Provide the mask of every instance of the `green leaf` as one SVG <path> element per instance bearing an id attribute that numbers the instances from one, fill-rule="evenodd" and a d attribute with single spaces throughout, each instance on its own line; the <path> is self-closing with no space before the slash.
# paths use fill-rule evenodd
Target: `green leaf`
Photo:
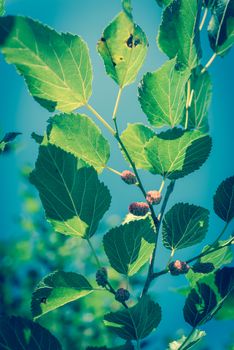
<path id="1" fill-rule="evenodd" d="M 46 329 L 38 324 L 26 319 L 19 317 L 13 316 L 9 317 L 0 316 L 0 348 L 2 349 L 11 350 L 15 349 L 20 350 L 31 350 L 29 349 L 46 350 L 50 349 L 57 350 L 62 350 L 61 346 L 57 339 Z"/>
<path id="2" fill-rule="evenodd" d="M 233 291 L 234 287 L 234 267 L 225 267 L 222 269 L 217 271 L 215 277 L 215 282 L 218 288 L 219 293 L 223 299 L 224 298 L 226 297 Z"/>
<path id="3" fill-rule="evenodd" d="M 214 310 L 217 304 L 216 296 L 213 290 L 207 285 L 202 283 L 203 284 L 197 284 L 199 290 L 192 289 L 188 296 L 183 310 L 185 321 L 193 327 L 203 324 L 210 320 L 212 311 Z"/>
<path id="4" fill-rule="evenodd" d="M 211 138 L 198 131 L 184 131 L 174 128 L 174 129 L 163 132 L 152 138 L 145 146 L 146 155 L 153 168 L 152 173 L 161 175 L 170 179 L 177 179 L 185 176 L 193 172 L 201 167 L 208 157 L 211 149 Z"/>
<path id="5" fill-rule="evenodd" d="M 155 246 L 155 234 L 154 227 L 151 218 L 147 217 L 144 219 L 131 221 L 128 223 L 112 229 L 104 236 L 103 241 L 105 252 L 111 265 L 117 272 L 130 276 L 134 275 L 150 258 Z"/>
<path id="6" fill-rule="evenodd" d="M 215 319 L 220 320 L 234 320 L 234 307 L 233 309 L 234 301 L 234 289 L 226 298 L 221 308 L 217 313 L 215 316 Z"/>
<path id="7" fill-rule="evenodd" d="M 192 246 L 202 241 L 207 233 L 209 220 L 209 211 L 206 209 L 198 206 L 192 205 L 185 203 L 177 203 L 164 215 L 162 231 L 163 235 L 163 243 L 166 248 L 172 250 L 182 249 L 188 247 Z"/>
<path id="8" fill-rule="evenodd" d="M 144 148 L 146 144 L 155 134 L 152 129 L 139 123 L 134 123 L 136 124 L 128 124 L 127 128 L 122 132 L 121 138 L 129 154 L 134 162 L 136 167 L 139 168 L 147 170 L 153 170 L 152 166 L 151 165 L 146 156 Z"/>
<path id="9" fill-rule="evenodd" d="M 190 74 L 190 69 L 181 69 L 179 65 L 176 62 L 176 57 L 166 63 L 155 72 L 145 74 L 139 88 L 139 99 L 142 109 L 147 116 L 150 123 L 154 126 L 159 128 L 168 125 L 173 128 L 174 126 L 179 124 L 182 120 L 186 97 L 185 86 Z"/>
<path id="10" fill-rule="evenodd" d="M 111 348 L 105 346 L 101 347 L 94 347 L 96 346 L 92 347 L 92 346 L 87 348 L 86 350 L 134 350 L 134 345 L 133 347 L 132 343 L 128 342 L 126 344 L 115 347 L 111 347 Z"/>
<path id="11" fill-rule="evenodd" d="M 44 107 L 51 111 L 56 109 L 65 112 L 70 112 L 86 104 L 91 94 L 92 86 L 92 69 L 87 46 L 85 42 L 78 36 L 73 35 L 69 33 L 58 33 L 52 29 L 32 19 L 18 16 L 7 16 L 0 19 L 0 48 L 7 62 L 15 65 L 19 74 L 23 75 L 29 90 L 33 97 Z"/>
<path id="12" fill-rule="evenodd" d="M 112 312 L 104 316 L 105 324 L 107 328 L 115 333 L 120 337 L 124 339 L 131 340 L 136 340 L 145 338 L 147 336 L 157 327 L 161 320 L 161 308 L 158 304 L 151 300 L 149 296 L 143 296 L 140 300 L 136 305 L 127 309 L 121 310 L 123 311 Z M 144 322 L 141 321 L 144 320 Z"/>
<path id="13" fill-rule="evenodd" d="M 199 58 L 201 55 L 199 29 L 198 30 L 200 16 L 201 2 L 200 0 L 173 0 L 164 10 L 158 36 L 158 44 L 160 49 L 171 59 L 177 56 L 178 61 L 185 64 L 192 69 L 198 64 Z"/>
<path id="14" fill-rule="evenodd" d="M 124 12 L 132 19 L 132 7 L 131 0 L 122 0 L 122 7 Z"/>
<path id="15" fill-rule="evenodd" d="M 9 132 L 8 134 L 7 132 L 1 140 L 0 143 L 0 155 L 3 151 L 4 152 L 6 146 L 13 141 L 14 141 L 17 136 L 21 134 L 20 132 Z"/>
<path id="16" fill-rule="evenodd" d="M 61 114 L 55 116 L 50 119 L 49 134 L 49 139 L 50 143 L 55 145 L 83 160 L 93 167 L 100 173 L 105 167 L 110 155 L 110 147 L 108 142 L 102 135 L 100 130 L 90 118 L 84 115 L 78 114 Z"/>
<path id="17" fill-rule="evenodd" d="M 5 0 L 0 0 L 0 16 L 3 16 L 5 12 Z"/>
<path id="18" fill-rule="evenodd" d="M 46 213 L 46 217 L 56 231 L 68 235 L 80 236 L 83 238 L 89 238 L 94 234 L 98 226 L 98 223 L 110 206 L 111 198 L 109 191 L 105 185 L 99 181 L 96 171 L 91 167 L 84 166 L 83 161 L 55 146 L 50 144 L 44 145 L 44 144 L 39 147 L 39 154 L 34 171 L 30 174 L 30 180 L 37 188 Z"/>
<path id="19" fill-rule="evenodd" d="M 210 45 L 214 52 L 219 55 L 224 56 L 232 46 L 234 42 L 234 5 L 232 0 L 216 0 L 212 5 L 211 9 L 212 13 L 212 16 L 209 23 L 208 30 Z"/>
<path id="20" fill-rule="evenodd" d="M 71 272 L 56 271 L 56 272 L 50 274 L 43 278 L 41 282 L 38 285 L 33 293 L 32 298 L 31 306 L 32 314 L 35 319 L 51 311 L 68 303 L 79 299 L 93 292 L 93 288 L 89 283 L 86 278 L 79 274 Z"/>
<path id="21" fill-rule="evenodd" d="M 196 329 L 192 336 L 189 339 L 189 341 L 186 341 L 187 337 L 183 335 L 179 340 L 171 342 L 167 350 L 188 350 L 192 348 L 199 343 L 206 334 L 204 331 L 199 331 L 201 330 Z M 185 342 L 185 345 L 181 345 L 184 344 Z"/>
<path id="22" fill-rule="evenodd" d="M 97 47 L 99 53 L 103 59 L 107 74 L 122 88 L 132 83 L 135 79 L 144 61 L 146 56 L 148 43 L 145 34 L 140 27 L 135 24 L 132 20 L 125 12 L 121 12 L 107 27 L 104 31 L 102 38 L 99 41 Z"/>
<path id="23" fill-rule="evenodd" d="M 212 85 L 210 76 L 207 70 L 204 74 L 200 74 L 202 68 L 203 67 L 199 66 L 191 72 L 192 74 L 190 79 L 191 83 L 191 91 L 194 91 L 191 105 L 189 109 L 188 129 L 195 129 L 205 133 L 209 130 L 208 121 L 208 110 L 210 105 L 212 93 Z M 183 127 L 185 124 L 186 117 L 184 112 Z"/>
<path id="24" fill-rule="evenodd" d="M 224 180 L 219 186 L 214 196 L 214 210 L 217 215 L 223 220 L 228 223 L 229 222 L 233 219 L 234 215 L 234 176 L 233 176 Z"/>
<path id="25" fill-rule="evenodd" d="M 188 279 L 191 286 L 195 287 L 197 281 L 202 281 L 206 282 L 208 277 L 209 276 L 213 276 L 215 271 L 216 270 L 223 266 L 223 265 L 228 264 L 232 261 L 233 257 L 232 250 L 230 246 L 224 246 L 224 247 L 216 251 L 206 255 L 198 260 L 198 262 L 205 263 L 212 263 L 215 269 L 215 270 L 210 273 L 205 275 L 201 273 L 194 273 L 191 268 L 187 274 L 186 273 L 186 278 Z M 221 247 L 227 243 L 227 241 L 219 241 L 217 245 L 217 247 Z M 202 253 L 209 249 L 211 247 L 208 245 L 203 248 Z"/>
<path id="26" fill-rule="evenodd" d="M 156 0 L 156 1 L 160 7 L 164 6 L 168 6 L 172 1 L 173 0 Z"/>

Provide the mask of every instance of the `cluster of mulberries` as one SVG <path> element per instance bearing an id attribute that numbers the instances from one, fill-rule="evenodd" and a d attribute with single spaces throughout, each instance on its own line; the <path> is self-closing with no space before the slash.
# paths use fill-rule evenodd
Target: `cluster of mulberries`
<path id="1" fill-rule="evenodd" d="M 130 204 L 129 208 L 129 212 L 134 215 L 137 216 L 144 216 L 148 213 L 150 204 L 151 205 L 156 205 L 160 203 L 162 198 L 161 193 L 161 192 L 156 190 L 152 190 L 147 192 L 146 197 L 146 202 L 134 202 Z M 121 179 L 126 183 L 130 185 L 135 184 L 137 183 L 137 179 L 135 174 L 132 172 L 128 170 L 124 170 L 121 174 Z"/>
<path id="2" fill-rule="evenodd" d="M 177 260 L 175 261 L 170 263 L 168 267 L 171 274 L 171 275 L 176 276 L 183 274 L 185 274 L 189 271 L 190 267 L 186 262 L 183 262 L 179 260 Z"/>

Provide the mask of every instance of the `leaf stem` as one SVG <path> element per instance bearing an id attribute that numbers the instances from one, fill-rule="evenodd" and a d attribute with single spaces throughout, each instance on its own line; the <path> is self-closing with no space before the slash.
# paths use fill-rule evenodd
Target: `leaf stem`
<path id="1" fill-rule="evenodd" d="M 110 131 L 112 135 L 115 135 L 115 131 L 114 130 L 101 116 L 91 105 L 87 104 L 86 105 L 87 109 L 91 111 L 104 126 Z"/>
<path id="2" fill-rule="evenodd" d="M 141 297 L 147 293 L 151 283 L 154 278 L 154 273 L 153 268 L 154 270 L 154 264 L 156 255 L 157 245 L 159 234 L 159 232 L 166 207 L 171 194 L 172 193 L 174 189 L 175 182 L 176 181 L 172 180 L 167 187 L 166 193 L 162 204 L 160 213 L 158 216 L 157 234 L 156 239 L 154 251 L 153 251 L 149 267 L 147 277 L 143 289 Z"/>
<path id="3" fill-rule="evenodd" d="M 203 11 L 203 16 L 199 26 L 199 30 L 201 31 L 205 23 L 206 18 L 208 13 L 208 8 L 205 8 L 204 13 Z"/>
<path id="4" fill-rule="evenodd" d="M 217 53 L 214 53 L 206 64 L 201 71 L 201 74 L 205 73 L 205 72 L 210 66 L 213 62 L 217 56 Z"/>
<path id="5" fill-rule="evenodd" d="M 87 238 L 87 241 L 94 257 L 97 265 L 99 269 L 100 267 L 101 269 L 101 264 L 97 256 L 94 248 L 89 238 Z"/>
<path id="6" fill-rule="evenodd" d="M 114 109 L 112 118 L 114 119 L 112 120 L 116 119 L 116 115 L 117 113 L 120 100 L 122 94 L 123 88 L 120 87 L 118 93 Z"/>
<path id="7" fill-rule="evenodd" d="M 105 168 L 110 171 L 118 175 L 119 176 L 121 176 L 121 172 L 118 171 L 111 167 L 107 166 Z"/>
<path id="8" fill-rule="evenodd" d="M 136 343 L 137 347 L 137 350 L 140 350 L 141 348 L 140 342 L 138 338 L 137 341 L 137 345 Z"/>
<path id="9" fill-rule="evenodd" d="M 189 79 L 187 83 L 187 91 L 186 106 L 186 114 L 185 125 L 185 129 L 189 128 L 188 127 L 189 110 L 190 95 L 191 93 L 191 80 Z"/>
<path id="10" fill-rule="evenodd" d="M 164 187 L 165 183 L 165 178 L 163 178 L 163 179 L 160 186 L 159 191 L 161 193 Z"/>
<path id="11" fill-rule="evenodd" d="M 194 327 L 194 329 L 193 327 L 191 331 L 184 341 L 180 346 L 178 349 L 179 350 L 184 348 L 184 347 L 188 342 L 193 335 L 196 330 L 196 327 Z"/>

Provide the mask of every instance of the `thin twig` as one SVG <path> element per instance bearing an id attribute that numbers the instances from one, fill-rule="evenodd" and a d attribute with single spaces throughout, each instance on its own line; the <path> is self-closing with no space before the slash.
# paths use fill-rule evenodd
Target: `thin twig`
<path id="1" fill-rule="evenodd" d="M 119 176 L 121 176 L 122 173 L 111 167 L 107 166 L 105 166 L 106 169 L 114 173 Z"/>

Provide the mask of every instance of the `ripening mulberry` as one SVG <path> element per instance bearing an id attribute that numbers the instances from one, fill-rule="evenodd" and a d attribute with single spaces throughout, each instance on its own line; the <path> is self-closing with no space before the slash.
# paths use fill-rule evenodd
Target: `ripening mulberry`
<path id="1" fill-rule="evenodd" d="M 119 288 L 116 292 L 115 297 L 116 300 L 120 302 L 124 302 L 128 300 L 130 296 L 130 293 L 128 292 L 129 291 L 123 288 Z"/>
<path id="2" fill-rule="evenodd" d="M 146 199 L 148 203 L 153 205 L 158 204 L 160 203 L 162 198 L 161 194 L 162 193 L 156 190 L 151 190 L 153 191 L 148 191 L 146 197 Z"/>
<path id="3" fill-rule="evenodd" d="M 126 183 L 130 185 L 133 184 L 135 184 L 137 181 L 137 179 L 134 173 L 128 170 L 126 170 L 122 172 L 121 175 L 122 180 Z"/>
<path id="4" fill-rule="evenodd" d="M 179 260 L 177 260 L 175 261 L 170 263 L 169 266 L 169 270 L 171 274 L 171 275 L 176 276 L 181 274 L 185 274 L 189 271 L 190 267 L 186 262 L 183 262 Z"/>
<path id="5" fill-rule="evenodd" d="M 147 203 L 143 202 L 134 202 L 130 204 L 129 208 L 129 212 L 134 215 L 138 216 L 142 216 L 146 215 L 149 210 L 149 205 Z"/>
<path id="6" fill-rule="evenodd" d="M 105 287 L 107 283 L 108 278 L 107 271 L 105 267 L 103 267 L 99 269 L 96 273 L 96 281 L 99 286 Z"/>

